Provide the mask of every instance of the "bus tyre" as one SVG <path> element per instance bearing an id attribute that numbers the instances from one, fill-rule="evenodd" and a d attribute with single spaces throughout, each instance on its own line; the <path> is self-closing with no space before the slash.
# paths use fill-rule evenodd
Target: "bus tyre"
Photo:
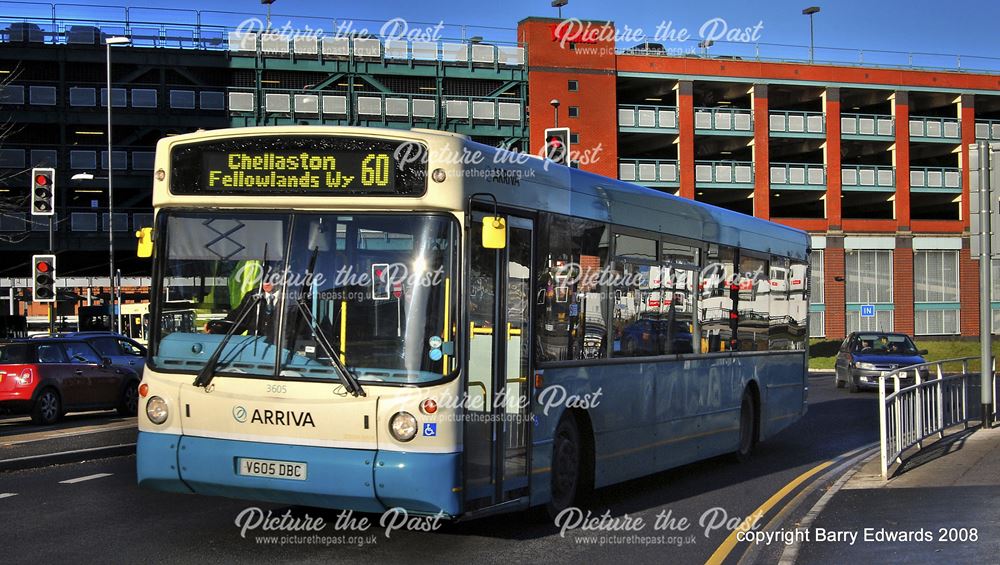
<path id="1" fill-rule="evenodd" d="M 61 401 L 57 392 L 51 388 L 46 388 L 40 393 L 35 402 L 31 412 L 31 418 L 33 423 L 40 425 L 51 425 L 58 421 L 62 414 Z"/>
<path id="2" fill-rule="evenodd" d="M 757 413 L 755 397 L 749 390 L 746 390 L 743 395 L 741 403 L 740 417 L 739 440 L 738 448 L 735 454 L 737 461 L 742 462 L 748 460 L 753 450 L 757 440 Z"/>
<path id="3" fill-rule="evenodd" d="M 547 507 L 550 517 L 554 519 L 561 511 L 573 505 L 576 501 L 581 490 L 581 476 L 582 446 L 580 434 L 574 417 L 567 414 L 562 418 L 555 431 L 553 443 L 553 455 L 551 469 L 551 497 Z"/>
<path id="4" fill-rule="evenodd" d="M 123 390 L 117 410 L 119 415 L 128 417 L 137 415 L 138 401 L 138 381 L 134 381 L 127 382 Z"/>

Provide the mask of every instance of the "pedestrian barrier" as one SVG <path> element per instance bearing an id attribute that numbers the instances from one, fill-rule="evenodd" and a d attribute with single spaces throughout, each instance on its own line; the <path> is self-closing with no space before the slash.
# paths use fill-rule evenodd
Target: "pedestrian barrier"
<path id="1" fill-rule="evenodd" d="M 965 357 L 918 364 L 899 368 L 879 378 L 879 409 L 881 456 L 881 474 L 884 479 L 888 478 L 888 468 L 891 462 L 902 464 L 902 453 L 914 446 L 921 448 L 924 440 L 933 435 L 943 437 L 946 429 L 960 425 L 966 429 L 970 421 L 982 418 L 980 401 L 980 374 L 969 374 L 969 362 L 979 357 Z M 960 374 L 945 375 L 944 365 L 959 363 L 963 366 Z M 998 391 L 994 359 L 994 369 L 991 381 L 995 399 Z M 901 379 L 906 378 L 913 376 L 914 384 L 901 388 Z M 887 382 L 892 379 L 892 392 L 887 392 Z M 989 417 L 996 418 L 996 411 Z"/>

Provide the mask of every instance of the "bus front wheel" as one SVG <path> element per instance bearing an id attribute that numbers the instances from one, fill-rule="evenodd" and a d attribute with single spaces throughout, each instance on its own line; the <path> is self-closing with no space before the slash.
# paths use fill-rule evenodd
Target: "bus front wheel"
<path id="1" fill-rule="evenodd" d="M 739 437 L 739 445 L 735 454 L 736 460 L 742 462 L 749 459 L 757 440 L 757 408 L 755 396 L 750 389 L 744 391 L 741 403 Z"/>
<path id="2" fill-rule="evenodd" d="M 581 436 L 575 420 L 571 415 L 567 414 L 562 418 L 555 431 L 553 443 L 553 456 L 551 468 L 551 497 L 548 507 L 549 515 L 554 518 L 559 512 L 573 505 L 577 498 L 581 483 L 581 463 L 582 459 Z"/>

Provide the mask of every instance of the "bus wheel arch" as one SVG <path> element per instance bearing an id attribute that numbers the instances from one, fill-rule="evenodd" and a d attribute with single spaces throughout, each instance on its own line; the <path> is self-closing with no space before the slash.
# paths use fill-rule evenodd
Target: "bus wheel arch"
<path id="1" fill-rule="evenodd" d="M 549 515 L 553 518 L 566 508 L 577 505 L 586 500 L 594 486 L 595 457 L 593 427 L 591 420 L 586 411 L 573 408 L 563 412 L 553 434 L 553 448 L 550 477 L 551 491 L 547 508 Z"/>
<path id="2" fill-rule="evenodd" d="M 759 385 L 755 380 L 751 380 L 747 384 L 741 397 L 739 424 L 739 441 L 734 455 L 738 462 L 743 462 L 750 458 L 754 449 L 760 438 L 761 405 Z"/>

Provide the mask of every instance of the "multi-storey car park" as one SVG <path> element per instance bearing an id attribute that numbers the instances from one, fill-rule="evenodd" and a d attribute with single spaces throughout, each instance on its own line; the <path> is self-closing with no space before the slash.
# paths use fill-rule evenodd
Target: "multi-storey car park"
<path id="1" fill-rule="evenodd" d="M 149 224 L 153 146 L 158 138 L 205 128 L 260 125 L 315 124 L 432 128 L 455 132 L 492 145 L 541 152 L 544 130 L 556 122 L 571 129 L 578 167 L 807 230 L 813 235 L 810 334 L 835 339 L 857 328 L 877 328 L 924 335 L 975 335 L 978 306 L 977 264 L 969 255 L 968 145 L 979 139 L 1000 140 L 1000 76 L 991 72 L 777 60 L 615 43 L 613 31 L 571 42 L 557 30 L 559 19 L 526 18 L 512 30 L 487 30 L 511 41 L 490 41 L 455 28 L 452 40 L 389 40 L 366 34 L 277 36 L 236 33 L 235 23 L 209 24 L 209 11 L 191 17 L 146 9 L 109 20 L 64 19 L 45 11 L 33 17 L 0 17 L 0 112 L 15 125 L 0 144 L 0 230 L 9 259 L 0 266 L 0 309 L 40 316 L 44 311 L 30 306 L 29 256 L 48 249 L 47 223 L 27 217 L 28 170 L 34 165 L 57 168 L 56 246 L 63 285 L 59 313 L 71 317 L 79 306 L 107 296 L 107 220 L 105 110 L 105 36 L 128 35 L 133 43 L 113 49 L 111 98 L 114 120 L 115 237 L 126 302 L 146 299 L 149 264 L 133 256 L 133 230 Z M 94 181 L 70 181 L 73 174 L 92 172 Z M 864 304 L 874 305 L 875 317 L 859 316 Z M 994 329 L 1000 329 L 1000 302 L 995 302 Z"/>

